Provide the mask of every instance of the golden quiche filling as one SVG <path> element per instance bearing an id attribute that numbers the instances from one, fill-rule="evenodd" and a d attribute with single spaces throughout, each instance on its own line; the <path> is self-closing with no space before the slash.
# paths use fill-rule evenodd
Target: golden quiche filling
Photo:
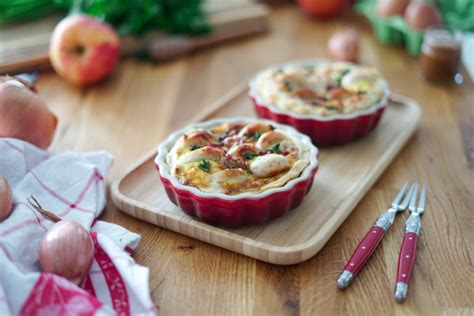
<path id="1" fill-rule="evenodd" d="M 264 102 L 272 104 L 279 108 L 302 114 L 312 114 L 320 116 L 327 116 L 351 113 L 367 109 L 383 99 L 386 89 L 386 83 L 376 69 L 369 67 L 343 62 L 317 63 L 312 64 L 298 63 L 285 65 L 263 71 L 256 76 L 253 88 L 262 98 Z"/>
<path id="2" fill-rule="evenodd" d="M 305 148 L 299 140 L 293 135 L 266 123 L 239 124 L 235 123 L 222 123 L 207 129 L 193 129 L 181 136 L 175 143 L 167 156 L 167 162 L 170 167 L 171 174 L 179 179 L 182 184 L 195 187 L 205 192 L 218 192 L 233 195 L 245 192 L 260 192 L 273 188 L 282 187 L 290 180 L 299 177 L 301 173 L 309 163 L 309 148 Z"/>

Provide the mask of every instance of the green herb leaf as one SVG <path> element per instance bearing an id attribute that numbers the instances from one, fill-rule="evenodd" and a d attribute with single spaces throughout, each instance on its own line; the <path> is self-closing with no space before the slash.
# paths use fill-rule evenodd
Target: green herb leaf
<path id="1" fill-rule="evenodd" d="M 280 142 L 273 144 L 270 148 L 269 150 L 273 153 L 276 153 L 280 151 Z"/>
<path id="2" fill-rule="evenodd" d="M 340 112 L 341 110 L 339 107 L 331 105 L 327 105 L 326 108 L 328 110 L 330 110 Z"/>
<path id="3" fill-rule="evenodd" d="M 209 173 L 210 172 L 210 168 L 211 168 L 209 160 L 203 159 L 198 165 L 198 167 L 204 171 Z"/>
<path id="4" fill-rule="evenodd" d="M 200 148 L 202 147 L 197 145 L 192 145 L 191 147 L 191 151 L 193 151 Z"/>
<path id="5" fill-rule="evenodd" d="M 285 85 L 285 89 L 289 92 L 292 92 L 296 87 L 297 86 L 295 82 L 288 80 L 284 80 L 283 83 Z"/>
<path id="6" fill-rule="evenodd" d="M 262 133 L 256 132 L 255 131 L 254 136 L 255 140 L 258 140 L 260 138 L 261 134 Z"/>
<path id="7" fill-rule="evenodd" d="M 246 160 L 250 160 L 255 158 L 259 156 L 259 154 L 255 153 L 246 153 L 245 152 L 244 157 Z"/>
<path id="8" fill-rule="evenodd" d="M 345 69 L 341 71 L 339 75 L 336 79 L 338 87 L 339 86 L 341 86 L 341 82 L 343 77 L 351 71 L 349 69 Z"/>
<path id="9" fill-rule="evenodd" d="M 203 9 L 203 0 L 189 0 L 185 1 L 167 0 L 137 0 L 133 1 L 113 0 L 90 0 L 86 1 L 79 1 L 80 5 L 79 10 L 83 13 L 94 16 L 104 20 L 113 26 L 121 35 L 144 35 L 150 31 L 161 30 L 168 33 L 179 34 L 192 34 L 190 35 L 209 33 L 211 29 Z M 60 8 L 71 9 L 78 0 L 48 0 Z M 17 1 L 26 1 L 24 0 L 14 0 Z"/>

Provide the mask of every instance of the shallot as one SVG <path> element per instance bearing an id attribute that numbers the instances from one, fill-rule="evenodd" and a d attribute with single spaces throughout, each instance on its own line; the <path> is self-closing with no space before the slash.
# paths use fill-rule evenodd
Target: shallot
<path id="1" fill-rule="evenodd" d="M 330 37 L 328 44 L 328 51 L 331 58 L 335 60 L 355 62 L 358 58 L 359 38 L 357 33 L 350 29 L 346 29 L 341 31 L 337 32 Z"/>
<path id="2" fill-rule="evenodd" d="M 422 31 L 431 26 L 438 26 L 442 25 L 442 19 L 440 14 L 437 8 L 434 4 L 418 1 L 412 1 L 408 6 L 405 12 L 405 18 L 408 26 L 415 30 Z"/>
<path id="3" fill-rule="evenodd" d="M 88 231 L 82 227 L 79 223 L 69 220 L 64 220 L 50 212 L 43 209 L 35 198 L 31 197 L 30 203 L 39 213 L 56 223 L 45 233 L 40 245 L 39 256 L 40 265 L 43 271 L 53 273 L 61 276 L 71 281 L 76 284 L 79 284 L 83 278 L 88 272 L 93 260 L 94 254 L 94 244 Z"/>
<path id="4" fill-rule="evenodd" d="M 31 143 L 41 148 L 47 148 L 51 142 L 57 125 L 57 118 L 47 107 L 41 98 L 35 92 L 34 87 L 19 78 L 6 76 L 0 76 L 0 137 L 8 137 L 21 139 Z"/>
<path id="5" fill-rule="evenodd" d="M 0 173 L 0 221 L 2 221 L 7 218 L 10 214 L 12 209 L 12 193 L 9 185 L 6 178 L 2 175 Z"/>
<path id="6" fill-rule="evenodd" d="M 379 0 L 376 7 L 377 11 L 377 14 L 380 16 L 387 17 L 396 15 L 403 16 L 406 9 L 410 2 L 410 0 Z"/>

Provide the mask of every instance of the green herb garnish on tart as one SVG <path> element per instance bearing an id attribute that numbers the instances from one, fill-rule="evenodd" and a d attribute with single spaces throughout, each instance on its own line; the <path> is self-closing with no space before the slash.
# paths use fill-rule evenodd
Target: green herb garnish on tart
<path id="1" fill-rule="evenodd" d="M 296 83 L 290 80 L 284 80 L 283 83 L 285 85 L 285 89 L 289 92 L 291 92 L 296 89 L 297 85 Z"/>
<path id="2" fill-rule="evenodd" d="M 341 86 L 341 82 L 344 76 L 350 72 L 350 70 L 348 69 L 344 69 L 346 70 L 342 70 L 339 75 L 336 79 L 338 87 L 339 86 Z"/>
<path id="3" fill-rule="evenodd" d="M 245 152 L 244 157 L 247 160 L 251 160 L 259 156 L 259 154 L 255 153 L 246 153 Z"/>
<path id="4" fill-rule="evenodd" d="M 210 171 L 210 166 L 211 168 L 209 160 L 203 159 L 198 165 L 199 168 L 204 171 L 209 173 Z"/>
<path id="5" fill-rule="evenodd" d="M 273 144 L 270 148 L 269 150 L 273 153 L 276 153 L 280 151 L 280 142 Z"/>

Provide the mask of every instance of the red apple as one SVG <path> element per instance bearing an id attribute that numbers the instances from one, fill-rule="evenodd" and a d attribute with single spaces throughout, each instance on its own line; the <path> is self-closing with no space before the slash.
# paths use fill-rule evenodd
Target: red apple
<path id="1" fill-rule="evenodd" d="M 79 14 L 66 17 L 56 27 L 52 35 L 49 52 L 50 59 L 53 67 L 60 76 L 75 84 L 82 85 L 90 85 L 103 79 L 109 75 L 114 69 L 120 57 L 120 41 L 118 35 L 111 26 L 90 16 Z"/>
<path id="2" fill-rule="evenodd" d="M 320 18 L 331 18 L 341 14 L 350 3 L 350 0 L 297 0 L 298 4 L 309 14 L 312 16 Z"/>

